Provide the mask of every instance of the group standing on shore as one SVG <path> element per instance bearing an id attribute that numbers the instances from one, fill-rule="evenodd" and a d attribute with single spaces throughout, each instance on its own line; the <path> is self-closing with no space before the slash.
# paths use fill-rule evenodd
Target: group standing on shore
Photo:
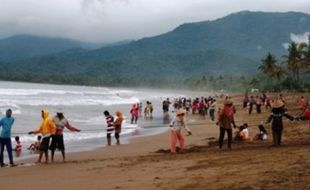
<path id="1" fill-rule="evenodd" d="M 219 138 L 218 142 L 220 150 L 223 148 L 225 135 L 227 133 L 227 145 L 228 149 L 232 149 L 233 135 L 233 128 L 237 128 L 234 117 L 236 112 L 236 108 L 228 95 L 223 101 L 223 107 L 217 106 L 217 102 L 215 98 L 210 96 L 209 98 L 202 97 L 200 98 L 175 98 L 173 102 L 168 98 L 162 102 L 162 109 L 164 114 L 163 118 L 169 117 L 170 105 L 174 106 L 172 112 L 175 112 L 175 116 L 170 123 L 170 150 L 172 154 L 184 152 L 185 142 L 182 132 L 186 130 L 187 136 L 193 135 L 187 124 L 186 115 L 190 114 L 198 114 L 204 117 L 209 116 L 211 122 L 214 122 L 219 128 Z M 284 96 L 281 94 L 273 100 L 264 93 L 262 96 L 250 96 L 246 93 L 243 100 L 243 108 L 248 108 L 248 113 L 251 114 L 255 105 L 258 115 L 262 112 L 261 107 L 264 106 L 267 110 L 271 109 L 271 113 L 267 120 L 258 126 L 258 131 L 253 138 L 253 143 L 267 140 L 268 133 L 263 124 L 272 123 L 273 146 L 280 146 L 282 141 L 283 123 L 283 118 L 285 117 L 291 120 L 309 120 L 309 128 L 310 126 L 310 102 L 307 103 L 303 96 L 299 99 L 300 108 L 302 112 L 299 116 L 295 117 L 289 115 L 285 106 Z M 49 158 L 48 151 L 51 150 L 51 161 L 54 162 L 54 154 L 57 149 L 61 151 L 63 161 L 65 161 L 65 149 L 63 133 L 65 128 L 73 132 L 78 132 L 82 131 L 71 125 L 62 112 L 57 112 L 55 116 L 51 119 L 47 110 L 41 110 L 42 122 L 39 129 L 29 132 L 29 134 L 40 134 L 34 144 L 30 145 L 28 149 L 34 151 L 39 151 L 39 155 L 37 163 L 41 163 L 43 156 L 45 157 L 45 163 L 49 163 Z M 22 148 L 19 136 L 15 136 L 16 147 L 12 149 L 11 135 L 11 131 L 15 120 L 12 116 L 12 110 L 8 109 L 4 117 L 0 121 L 0 126 L 1 130 L 0 137 L 0 161 L 1 167 L 7 166 L 4 162 L 4 148 L 6 148 L 11 166 L 15 166 L 13 159 L 13 151 L 20 152 Z M 116 145 L 120 145 L 120 136 L 124 119 L 123 114 L 119 111 L 115 112 L 116 119 L 107 110 L 103 112 L 106 122 L 107 147 L 112 145 L 112 134 L 116 140 Z M 238 128 L 235 136 L 234 141 L 251 142 L 248 124 L 245 123 Z M 138 119 L 141 115 L 142 103 L 137 103 L 132 105 L 130 112 L 132 124 L 137 124 Z M 144 110 L 145 119 L 152 118 L 153 106 L 151 102 L 147 100 Z M 179 148 L 176 147 L 179 143 Z"/>

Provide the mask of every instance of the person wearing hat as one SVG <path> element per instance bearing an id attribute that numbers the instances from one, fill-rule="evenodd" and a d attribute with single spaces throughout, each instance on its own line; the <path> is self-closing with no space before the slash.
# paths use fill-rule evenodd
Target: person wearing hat
<path id="1" fill-rule="evenodd" d="M 187 126 L 185 118 L 186 110 L 180 109 L 179 109 L 176 114 L 176 116 L 172 121 L 170 125 L 171 131 L 171 153 L 175 154 L 176 152 L 176 146 L 177 142 L 179 142 L 180 148 L 180 152 L 183 152 L 184 150 L 184 138 L 182 134 L 182 129 L 184 129 L 187 131 L 188 135 L 192 135 L 191 131 Z"/>
<path id="2" fill-rule="evenodd" d="M 224 107 L 222 111 L 219 115 L 219 117 L 218 122 L 220 131 L 219 142 L 219 148 L 221 149 L 223 145 L 225 134 L 226 132 L 228 136 L 228 148 L 231 149 L 232 137 L 232 125 L 235 129 L 236 127 L 236 125 L 234 119 L 234 112 L 233 103 L 231 100 L 227 99 L 224 102 Z"/>
<path id="3" fill-rule="evenodd" d="M 55 117 L 53 119 L 54 124 L 55 122 L 56 127 L 56 131 L 55 135 L 52 136 L 52 140 L 50 148 L 51 152 L 51 160 L 53 163 L 54 159 L 54 155 L 55 151 L 57 148 L 61 151 L 63 159 L 64 162 L 65 160 L 65 148 L 63 134 L 64 128 L 66 128 L 70 131 L 75 132 L 80 132 L 80 130 L 72 126 L 65 117 L 63 113 L 61 112 L 57 112 Z"/>
<path id="4" fill-rule="evenodd" d="M 281 144 L 282 135 L 283 127 L 283 123 L 282 118 L 285 117 L 291 120 L 294 120 L 294 118 L 288 114 L 286 109 L 284 108 L 284 104 L 282 100 L 279 99 L 275 101 L 272 106 L 272 112 L 267 121 L 267 123 L 270 123 L 272 120 L 272 131 L 274 146 L 280 146 Z"/>

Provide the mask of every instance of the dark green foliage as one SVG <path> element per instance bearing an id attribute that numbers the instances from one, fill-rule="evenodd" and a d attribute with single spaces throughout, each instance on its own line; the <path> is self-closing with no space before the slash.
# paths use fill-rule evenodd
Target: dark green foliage
<path id="1" fill-rule="evenodd" d="M 287 13 L 269 13 L 244 11 L 213 21 L 183 24 L 172 31 L 152 38 L 146 38 L 126 44 L 122 44 L 93 50 L 75 49 L 19 61 L 8 61 L 0 63 L 0 70 L 3 74 L 0 78 L 8 80 L 23 80 L 39 82 L 45 82 L 98 85 L 117 86 L 144 86 L 173 87 L 177 86 L 202 89 L 215 89 L 240 90 L 249 87 L 251 80 L 257 71 L 261 57 L 271 51 L 275 56 L 279 57 L 284 54 L 286 50 L 282 45 L 291 41 L 290 37 L 291 33 L 302 34 L 310 30 L 310 15 L 302 13 L 291 12 Z M 276 78 L 281 79 L 280 73 L 276 73 Z"/>

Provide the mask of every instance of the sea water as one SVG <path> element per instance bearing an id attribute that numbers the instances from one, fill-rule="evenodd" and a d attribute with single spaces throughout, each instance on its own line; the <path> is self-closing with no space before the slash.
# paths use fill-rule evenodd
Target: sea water
<path id="1" fill-rule="evenodd" d="M 51 119 L 54 117 L 56 112 L 62 112 L 72 125 L 81 130 L 81 133 L 71 132 L 65 129 L 64 138 L 67 152 L 89 150 L 105 146 L 106 142 L 106 125 L 103 113 L 107 109 L 113 116 L 118 110 L 124 113 L 125 119 L 122 130 L 121 139 L 126 141 L 133 136 L 147 135 L 159 133 L 167 130 L 167 120 L 163 120 L 163 116 L 161 108 L 161 103 L 164 98 L 170 97 L 170 98 L 183 96 L 179 94 L 156 90 L 129 89 L 119 88 L 95 87 L 58 85 L 12 82 L 0 82 L 0 114 L 4 117 L 6 109 L 11 108 L 15 119 L 15 123 L 12 130 L 12 135 L 13 147 L 15 146 L 14 137 L 19 136 L 21 140 L 23 148 L 21 158 L 29 157 L 32 154 L 26 148 L 36 140 L 36 135 L 28 135 L 28 132 L 39 128 L 42 121 L 41 114 L 41 110 L 45 109 L 49 110 Z M 130 109 L 132 104 L 142 102 L 144 107 L 146 100 L 153 102 L 154 108 L 153 120 L 140 118 L 137 125 L 130 123 Z"/>

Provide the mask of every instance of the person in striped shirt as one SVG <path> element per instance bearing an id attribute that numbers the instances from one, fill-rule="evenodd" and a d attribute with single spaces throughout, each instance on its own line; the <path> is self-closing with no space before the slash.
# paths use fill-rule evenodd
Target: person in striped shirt
<path id="1" fill-rule="evenodd" d="M 105 112 L 104 110 L 104 115 L 106 119 L 107 129 L 106 134 L 107 132 L 107 145 L 110 146 L 111 146 L 111 134 L 114 133 L 114 120 L 113 116 L 111 116 L 109 112 L 106 110 Z"/>

